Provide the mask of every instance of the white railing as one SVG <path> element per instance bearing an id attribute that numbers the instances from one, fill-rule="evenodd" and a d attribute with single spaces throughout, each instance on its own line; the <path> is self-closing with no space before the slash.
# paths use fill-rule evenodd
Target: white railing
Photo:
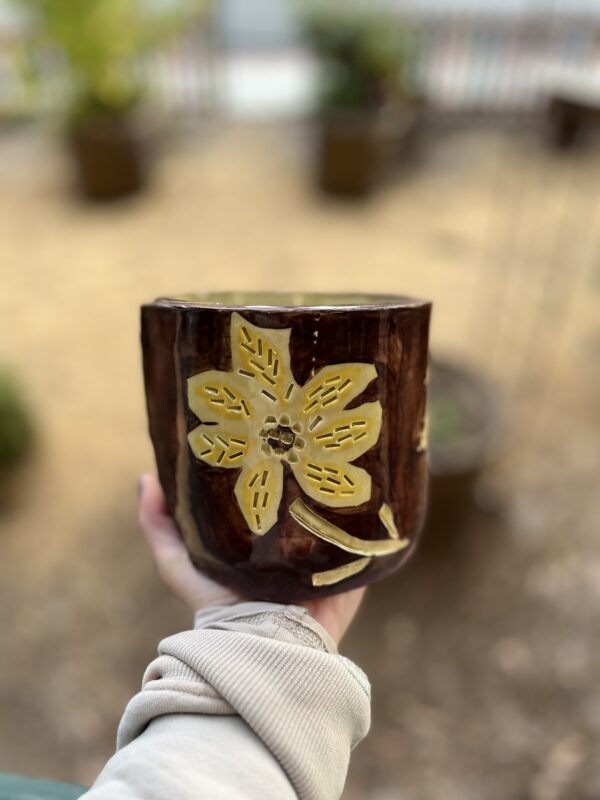
<path id="1" fill-rule="evenodd" d="M 433 109 L 443 113 L 526 112 L 540 107 L 551 75 L 564 71 L 588 77 L 600 71 L 600 3 L 590 3 L 588 9 L 564 2 L 521 12 L 509 1 L 503 11 L 484 11 L 485 3 L 474 12 L 475 3 L 448 3 L 443 14 L 433 1 L 402 5 L 397 18 L 413 33 L 419 54 L 417 66 L 418 80 Z M 222 19 L 217 26 L 209 16 L 203 24 L 186 31 L 161 52 L 156 53 L 142 66 L 156 102 L 168 110 L 190 116 L 211 112 L 218 104 L 218 86 L 235 77 L 238 62 L 243 64 L 244 86 L 254 81 L 253 92 L 258 98 L 263 84 L 265 94 L 273 91 L 264 68 L 264 58 L 275 61 L 280 57 L 287 70 L 295 69 L 294 85 L 309 84 L 314 76 L 305 52 L 285 37 L 279 50 L 271 42 L 264 52 L 255 46 L 249 50 L 240 36 L 237 44 L 227 37 Z M 41 90 L 33 94 L 20 69 L 22 49 L 21 32 L 9 14 L 0 15 L 0 117 L 26 115 L 51 110 L 59 105 L 65 88 L 50 68 Z M 254 57 L 257 67 L 254 74 L 251 66 Z M 271 71 L 274 80 L 278 77 L 276 69 Z"/>

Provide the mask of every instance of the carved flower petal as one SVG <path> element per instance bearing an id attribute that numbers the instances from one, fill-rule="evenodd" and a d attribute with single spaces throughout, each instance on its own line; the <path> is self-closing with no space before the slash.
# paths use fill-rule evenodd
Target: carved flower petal
<path id="1" fill-rule="evenodd" d="M 320 420 L 307 435 L 306 454 L 312 457 L 330 459 L 341 465 L 346 462 L 354 460 L 371 448 L 378 440 L 381 428 L 382 416 L 381 404 L 377 402 L 365 403 L 358 407 Z"/>
<path id="2" fill-rule="evenodd" d="M 235 488 L 235 494 L 238 504 L 251 531 L 256 534 L 261 535 L 265 534 L 276 522 L 283 489 L 283 467 L 278 460 L 269 458 L 261 461 L 251 466 L 244 467 L 237 481 Z"/>
<path id="3" fill-rule="evenodd" d="M 357 506 L 369 500 L 371 495 L 371 478 L 365 470 L 350 464 L 337 464 L 331 461 L 326 461 L 303 456 L 300 459 L 299 463 L 291 465 L 296 479 L 305 493 L 318 502 L 331 507 L 340 507 Z"/>
<path id="4" fill-rule="evenodd" d="M 193 413 L 203 422 L 220 422 L 224 420 L 239 421 L 248 421 L 252 417 L 253 407 L 250 401 L 245 394 L 240 377 L 227 372 L 210 370 L 198 374 L 188 379 L 188 404 Z"/>
<path id="5" fill-rule="evenodd" d="M 308 429 L 312 431 L 319 420 L 341 410 L 364 390 L 369 383 L 377 377 L 377 372 L 373 365 L 361 363 L 349 363 L 322 367 L 302 388 L 303 395 L 300 405 L 300 410 L 304 418 L 308 418 Z"/>
<path id="6" fill-rule="evenodd" d="M 206 425 L 202 424 L 193 429 L 188 435 L 188 442 L 195 457 L 213 466 L 225 468 L 240 468 L 251 450 L 251 441 L 247 431 L 247 426 L 243 423 L 230 422 L 219 425 Z"/>
<path id="7" fill-rule="evenodd" d="M 231 342 L 233 371 L 244 379 L 246 388 L 250 396 L 259 396 L 282 406 L 288 402 L 293 394 L 297 394 L 299 390 L 294 380 L 290 365 L 289 342 L 291 329 L 266 329 L 255 326 L 234 311 L 231 318 Z"/>

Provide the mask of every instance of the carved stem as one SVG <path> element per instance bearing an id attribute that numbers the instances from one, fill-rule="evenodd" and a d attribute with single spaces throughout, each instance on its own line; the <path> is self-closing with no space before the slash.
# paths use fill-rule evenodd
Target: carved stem
<path id="1" fill-rule="evenodd" d="M 301 499 L 297 498 L 289 507 L 290 514 L 302 526 L 318 537 L 350 553 L 367 556 L 382 556 L 397 552 L 409 546 L 409 540 L 390 539 L 370 541 L 355 537 L 321 517 L 306 506 Z"/>

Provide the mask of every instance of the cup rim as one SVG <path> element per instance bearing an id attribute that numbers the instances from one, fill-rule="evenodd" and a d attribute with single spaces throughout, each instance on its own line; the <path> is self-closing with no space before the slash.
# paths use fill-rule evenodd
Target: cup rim
<path id="1" fill-rule="evenodd" d="M 184 293 L 171 296 L 161 296 L 148 305 L 190 308 L 201 308 L 237 311 L 250 310 L 269 311 L 341 311 L 345 312 L 430 307 L 432 302 L 402 295 L 367 293 L 277 292 L 235 291 L 223 291 L 225 292 Z"/>

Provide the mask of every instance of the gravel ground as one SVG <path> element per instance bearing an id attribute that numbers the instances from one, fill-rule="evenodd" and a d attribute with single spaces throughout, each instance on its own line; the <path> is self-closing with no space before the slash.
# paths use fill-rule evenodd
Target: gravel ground
<path id="1" fill-rule="evenodd" d="M 322 202 L 306 182 L 306 149 L 294 128 L 216 129 L 170 148 L 157 165 L 155 188 L 143 198 L 109 209 L 81 207 L 65 192 L 66 164 L 47 136 L 26 134 L 0 138 L 0 268 L 2 275 L 0 357 L 18 368 L 38 423 L 38 446 L 4 498 L 0 518 L 0 616 L 4 638 L 0 666 L 0 769 L 85 783 L 91 782 L 113 747 L 117 721 L 128 698 L 134 693 L 159 638 L 189 625 L 187 612 L 161 588 L 135 528 L 135 477 L 153 463 L 145 429 L 136 310 L 142 301 L 173 291 L 230 288 L 398 291 L 431 298 L 435 301 L 433 346 L 481 366 L 498 382 L 508 415 L 501 449 L 486 477 L 479 505 L 458 530 L 432 531 L 409 569 L 371 590 L 344 648 L 371 677 L 374 693 L 372 733 L 354 754 L 346 800 L 497 800 L 594 800 L 600 796 L 600 647 L 596 633 L 600 622 L 599 445 L 598 186 L 600 159 L 593 151 L 562 161 L 545 152 L 533 132 L 440 133 L 425 149 L 420 166 L 397 180 L 366 207 Z"/>

